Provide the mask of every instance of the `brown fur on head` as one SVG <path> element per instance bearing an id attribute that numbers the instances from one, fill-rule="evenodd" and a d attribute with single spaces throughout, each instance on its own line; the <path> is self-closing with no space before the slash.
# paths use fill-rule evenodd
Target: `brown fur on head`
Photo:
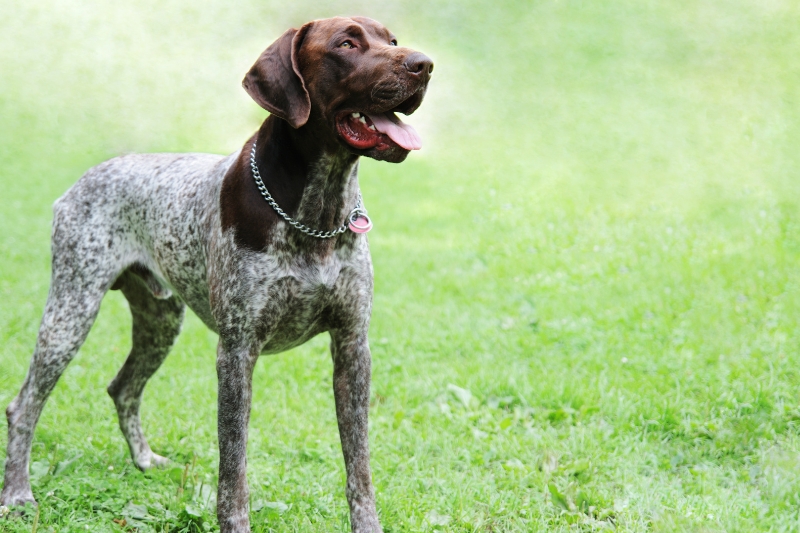
<path id="1" fill-rule="evenodd" d="M 399 47 L 392 33 L 377 21 L 362 17 L 337 17 L 309 22 L 297 30 L 289 30 L 262 53 L 243 81 L 244 88 L 257 103 L 297 129 L 313 123 L 315 131 L 325 131 L 328 139 L 321 140 L 333 143 L 355 155 L 363 155 L 376 159 L 397 162 L 404 160 L 409 151 L 392 140 L 388 135 L 369 129 L 372 124 L 369 115 L 386 117 L 395 122 L 394 111 L 408 115 L 414 112 L 422 102 L 433 67 L 431 60 L 422 54 L 405 47 Z M 366 115 L 367 122 L 359 124 L 353 113 Z"/>

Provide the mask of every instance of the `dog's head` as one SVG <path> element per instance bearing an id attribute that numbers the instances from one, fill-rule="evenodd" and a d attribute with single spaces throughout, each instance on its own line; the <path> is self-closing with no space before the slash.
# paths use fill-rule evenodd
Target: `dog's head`
<path id="1" fill-rule="evenodd" d="M 314 130 L 354 154 L 394 162 L 404 161 L 410 150 L 421 148 L 420 138 L 411 126 L 404 124 L 395 114 L 399 112 L 409 116 L 420 106 L 433 68 L 433 62 L 424 54 L 399 46 L 393 34 L 378 22 L 365 17 L 337 18 L 310 21 L 298 30 L 290 29 L 262 53 L 243 81 L 244 88 L 257 103 L 295 128 L 314 126 Z"/>

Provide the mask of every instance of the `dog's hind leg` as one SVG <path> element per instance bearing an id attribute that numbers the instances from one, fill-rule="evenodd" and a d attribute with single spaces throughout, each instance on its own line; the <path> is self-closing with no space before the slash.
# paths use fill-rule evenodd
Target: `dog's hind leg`
<path id="1" fill-rule="evenodd" d="M 167 459 L 152 452 L 143 432 L 139 413 L 143 391 L 147 381 L 158 369 L 168 354 L 180 331 L 186 305 L 176 296 L 164 298 L 160 292 L 154 294 L 152 284 L 135 269 L 128 269 L 118 280 L 116 284 L 128 300 L 133 320 L 132 347 L 128 358 L 107 389 L 115 404 L 121 430 L 129 446 L 134 464 L 142 470 L 166 464 Z"/>
<path id="2" fill-rule="evenodd" d="M 53 234 L 53 252 L 51 284 L 29 370 L 19 393 L 6 410 L 8 425 L 8 443 L 3 486 L 0 498 L 1 505 L 18 505 L 34 501 L 29 478 L 29 464 L 34 430 L 46 401 L 61 375 L 84 341 L 94 321 L 104 294 L 116 275 L 113 265 L 86 255 L 87 247 L 94 244 L 81 239 L 80 232 L 69 230 L 69 219 L 66 224 L 60 223 L 57 211 Z"/>

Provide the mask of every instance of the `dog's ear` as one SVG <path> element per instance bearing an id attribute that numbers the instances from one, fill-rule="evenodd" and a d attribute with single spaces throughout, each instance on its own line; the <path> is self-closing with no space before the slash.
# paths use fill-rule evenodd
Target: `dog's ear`
<path id="1" fill-rule="evenodd" d="M 311 23 L 303 26 L 300 30 L 290 29 L 264 51 L 244 78 L 242 85 L 255 102 L 271 113 L 285 120 L 294 128 L 298 128 L 305 124 L 309 117 L 311 105 L 309 94 L 306 88 L 298 67 L 298 53 Z"/>

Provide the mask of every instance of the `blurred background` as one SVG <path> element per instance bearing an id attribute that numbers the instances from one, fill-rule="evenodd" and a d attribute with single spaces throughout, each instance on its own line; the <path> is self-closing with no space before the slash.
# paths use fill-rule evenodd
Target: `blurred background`
<path id="1" fill-rule="evenodd" d="M 791 0 L 570 1 L 291 2 L 4 0 L 0 29 L 0 405 L 8 405 L 23 380 L 48 288 L 51 205 L 88 167 L 127 152 L 198 151 L 226 154 L 237 150 L 267 116 L 241 89 L 240 80 L 264 48 L 285 30 L 315 18 L 359 13 L 380 20 L 407 46 L 424 51 L 437 64 L 425 103 L 408 121 L 421 133 L 424 147 L 399 166 L 364 160 L 359 179 L 376 229 L 369 235 L 377 280 L 371 335 L 374 376 L 371 430 L 374 474 L 385 531 L 543 531 L 616 529 L 622 531 L 797 531 L 800 485 L 798 365 L 800 209 L 800 6 Z M 178 470 L 144 475 L 132 471 L 105 387 L 128 352 L 129 318 L 123 297 L 109 293 L 91 337 L 51 397 L 36 435 L 34 490 L 42 503 L 42 527 L 119 531 L 121 519 L 143 530 L 214 527 L 212 488 L 216 478 L 214 337 L 191 315 L 177 347 L 147 390 L 143 417 L 154 449 L 175 459 Z M 325 340 L 321 337 L 291 353 L 263 360 L 258 367 L 250 449 L 254 531 L 349 531 Z M 192 465 L 191 490 L 181 484 L 184 463 Z M 30 532 L 30 522 L 16 521 L 8 527 Z"/>

